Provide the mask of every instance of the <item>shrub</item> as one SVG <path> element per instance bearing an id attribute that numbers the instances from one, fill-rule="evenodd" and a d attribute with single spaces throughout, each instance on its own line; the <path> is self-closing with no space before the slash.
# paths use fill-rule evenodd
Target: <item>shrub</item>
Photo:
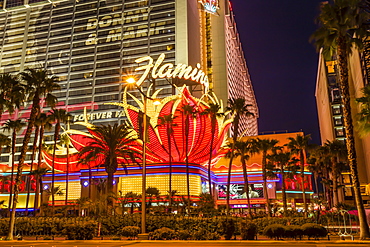
<path id="1" fill-rule="evenodd" d="M 245 220 L 247 221 L 241 221 L 240 224 L 240 230 L 241 238 L 244 240 L 254 240 L 257 234 L 257 228 L 256 224 L 255 224 L 251 221 Z"/>
<path id="2" fill-rule="evenodd" d="M 62 232 L 66 235 L 68 240 L 91 240 L 94 236 L 97 230 L 97 226 L 96 222 L 92 221 L 84 221 L 86 222 L 81 222 L 69 223 L 65 225 L 64 224 L 64 228 Z"/>
<path id="3" fill-rule="evenodd" d="M 177 235 L 179 240 L 187 240 L 191 238 L 191 235 L 189 231 L 187 230 L 179 230 L 178 232 L 177 230 Z"/>
<path id="4" fill-rule="evenodd" d="M 225 240 L 230 240 L 233 235 L 234 235 L 235 229 L 235 224 L 233 220 L 231 219 L 227 219 L 222 222 L 223 232 L 223 234 L 225 238 Z"/>
<path id="5" fill-rule="evenodd" d="M 285 230 L 284 237 L 289 238 L 295 239 L 296 240 L 297 238 L 302 239 L 303 231 L 301 227 L 296 225 L 288 225 L 290 226 L 285 226 Z"/>
<path id="6" fill-rule="evenodd" d="M 283 225 L 279 224 L 273 224 L 266 227 L 265 228 L 263 232 L 264 235 L 272 239 L 273 238 L 275 238 L 277 240 L 284 236 L 285 232 L 285 229 Z"/>
<path id="7" fill-rule="evenodd" d="M 163 228 L 158 229 L 153 232 L 150 232 L 149 234 L 149 238 L 153 240 L 172 240 L 177 238 L 177 235 L 175 231 L 166 227 L 161 227 Z"/>
<path id="8" fill-rule="evenodd" d="M 309 240 L 312 236 L 313 237 L 316 239 L 327 236 L 327 231 L 323 226 L 313 223 L 307 223 L 303 225 L 302 226 L 303 234 L 309 237 L 308 238 Z"/>
<path id="9" fill-rule="evenodd" d="M 134 239 L 138 237 L 138 235 L 140 232 L 140 228 L 136 226 L 127 226 L 123 227 L 119 232 L 119 235 L 122 236 L 126 237 L 130 239 Z"/>

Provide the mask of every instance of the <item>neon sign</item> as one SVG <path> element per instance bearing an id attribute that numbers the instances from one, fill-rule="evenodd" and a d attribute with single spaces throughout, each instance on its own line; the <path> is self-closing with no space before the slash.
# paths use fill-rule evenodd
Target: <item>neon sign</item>
<path id="1" fill-rule="evenodd" d="M 217 14 L 217 10 L 219 9 L 219 5 L 218 0 L 199 0 L 199 1 L 203 6 L 205 10 L 206 11 L 213 14 Z"/>
<path id="2" fill-rule="evenodd" d="M 205 93 L 207 93 L 209 89 L 209 85 L 208 76 L 200 68 L 199 62 L 194 69 L 192 66 L 180 63 L 176 65 L 169 63 L 162 64 L 165 58 L 165 54 L 162 53 L 159 57 L 155 63 L 152 57 L 148 56 L 136 59 L 135 62 L 138 63 L 147 62 L 147 64 L 139 67 L 134 70 L 139 71 L 144 70 L 144 72 L 140 78 L 140 79 L 136 81 L 137 86 L 141 86 L 151 71 L 151 77 L 155 79 L 158 78 L 175 78 L 196 81 L 204 86 Z"/>

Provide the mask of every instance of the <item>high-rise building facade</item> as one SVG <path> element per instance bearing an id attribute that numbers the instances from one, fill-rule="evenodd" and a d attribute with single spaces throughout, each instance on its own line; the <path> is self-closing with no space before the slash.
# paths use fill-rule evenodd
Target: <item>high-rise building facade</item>
<path id="1" fill-rule="evenodd" d="M 345 130 L 342 112 L 341 95 L 339 86 L 337 60 L 334 58 L 330 60 L 325 59 L 321 53 L 319 59 L 316 86 L 316 99 L 321 139 L 323 145 L 326 141 L 341 140 L 345 141 Z M 349 81 L 351 101 L 351 106 L 353 122 L 355 126 L 354 130 L 355 144 L 360 183 L 361 183 L 361 192 L 365 201 L 370 201 L 368 186 L 370 179 L 370 137 L 361 137 L 356 123 L 357 115 L 359 112 L 359 106 L 355 102 L 356 98 L 362 97 L 362 93 L 361 89 L 367 84 L 367 71 L 370 66 L 366 53 L 359 52 L 357 49 L 353 49 L 348 61 L 349 69 Z M 345 185 L 345 199 L 352 199 L 351 185 L 349 172 L 344 172 L 343 176 Z"/>

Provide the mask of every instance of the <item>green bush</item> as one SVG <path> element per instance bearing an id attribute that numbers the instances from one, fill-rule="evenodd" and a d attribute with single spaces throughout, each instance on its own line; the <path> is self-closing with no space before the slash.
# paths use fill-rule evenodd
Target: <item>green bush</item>
<path id="1" fill-rule="evenodd" d="M 296 240 L 297 238 L 302 239 L 303 231 L 301 227 L 302 226 L 292 225 L 287 225 L 289 226 L 285 226 L 285 230 L 284 237 L 289 238 L 295 239 Z"/>
<path id="2" fill-rule="evenodd" d="M 277 240 L 278 240 L 283 237 L 285 233 L 285 229 L 283 225 L 281 224 L 271 224 L 273 225 L 266 226 L 263 232 L 263 236 L 264 235 L 270 238 L 270 239 L 275 238 Z"/>
<path id="3" fill-rule="evenodd" d="M 235 224 L 234 220 L 226 218 L 222 223 L 223 230 L 223 234 L 225 238 L 225 240 L 230 240 L 234 234 L 235 232 Z"/>
<path id="4" fill-rule="evenodd" d="M 158 229 L 153 232 L 150 232 L 149 235 L 149 239 L 154 240 L 172 240 L 177 238 L 177 235 L 175 231 L 166 227 L 161 227 L 163 228 Z"/>
<path id="5" fill-rule="evenodd" d="M 177 230 L 177 235 L 179 240 L 189 240 L 191 237 L 191 235 L 189 231 L 187 230 L 179 230 L 178 232 Z"/>
<path id="6" fill-rule="evenodd" d="M 301 226 L 304 235 L 308 236 L 308 240 L 309 239 L 312 237 L 314 237 L 316 239 L 327 236 L 327 231 L 323 226 L 313 223 L 307 223 Z"/>
<path id="7" fill-rule="evenodd" d="M 249 220 L 245 220 L 240 222 L 240 230 L 241 238 L 244 240 L 254 240 L 256 236 L 258 231 L 257 228 L 256 224 Z"/>
<path id="8" fill-rule="evenodd" d="M 134 239 L 138 237 L 138 235 L 140 232 L 140 228 L 136 226 L 126 226 L 124 227 L 120 230 L 119 235 L 122 236 L 126 237 L 130 239 Z"/>
<path id="9" fill-rule="evenodd" d="M 85 222 L 79 222 L 71 223 L 64 225 L 63 234 L 66 235 L 68 240 L 92 240 L 97 230 L 97 223 L 93 221 L 87 221 Z"/>

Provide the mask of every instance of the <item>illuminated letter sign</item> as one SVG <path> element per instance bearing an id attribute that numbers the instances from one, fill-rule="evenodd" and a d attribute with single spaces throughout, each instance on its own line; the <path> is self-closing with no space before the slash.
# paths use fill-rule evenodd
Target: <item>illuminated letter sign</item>
<path id="1" fill-rule="evenodd" d="M 175 78 L 196 81 L 204 86 L 205 93 L 207 93 L 209 89 L 209 85 L 208 76 L 200 69 L 200 65 L 199 63 L 194 67 L 184 64 L 177 64 L 176 67 L 172 63 L 168 63 L 162 64 L 165 58 L 165 54 L 162 53 L 154 64 L 154 60 L 150 56 L 146 56 L 135 60 L 136 64 L 137 63 L 147 62 L 147 64 L 139 67 L 134 70 L 137 71 L 144 71 L 141 77 L 135 83 L 140 87 L 151 71 L 151 77 L 155 79 L 158 78 Z"/>
<path id="2" fill-rule="evenodd" d="M 218 15 L 217 14 L 217 9 L 219 9 L 219 5 L 218 0 L 199 0 L 199 1 L 203 6 L 205 11 L 209 12 L 210 13 Z"/>

